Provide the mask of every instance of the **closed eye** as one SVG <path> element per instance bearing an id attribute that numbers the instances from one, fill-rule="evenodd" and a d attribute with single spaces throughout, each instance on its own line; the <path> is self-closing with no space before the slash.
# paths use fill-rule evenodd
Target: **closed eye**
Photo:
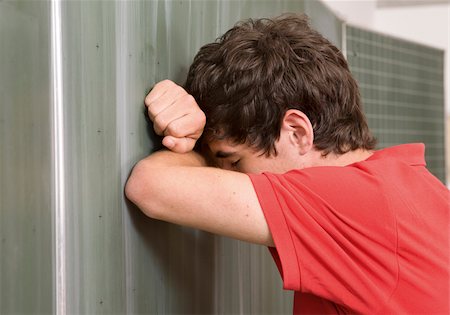
<path id="1" fill-rule="evenodd" d="M 237 168 L 240 161 L 240 159 L 236 161 L 231 163 L 231 165 L 233 168 Z"/>

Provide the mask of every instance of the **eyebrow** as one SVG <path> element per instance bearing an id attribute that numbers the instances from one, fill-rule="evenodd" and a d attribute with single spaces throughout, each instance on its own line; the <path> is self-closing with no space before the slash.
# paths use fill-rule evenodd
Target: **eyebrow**
<path id="1" fill-rule="evenodd" d="M 231 156 L 235 154 L 235 152 L 231 152 L 217 151 L 215 155 L 215 157 L 220 158 L 226 158 Z"/>

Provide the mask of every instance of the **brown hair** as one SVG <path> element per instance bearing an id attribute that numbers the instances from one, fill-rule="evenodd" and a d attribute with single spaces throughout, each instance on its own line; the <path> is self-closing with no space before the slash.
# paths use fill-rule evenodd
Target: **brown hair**
<path id="1" fill-rule="evenodd" d="M 346 61 L 341 52 L 318 32 L 310 28 L 307 16 L 290 14 L 271 19 L 250 19 L 238 23 L 215 42 L 203 46 L 197 54 L 190 68 L 185 86 L 188 93 L 192 94 L 208 118 L 203 137 L 207 141 L 226 138 L 240 144 L 244 143 L 267 154 L 276 154 L 275 143 L 279 138 L 282 120 L 287 109 L 298 109 L 307 115 L 312 124 L 314 132 L 314 146 L 325 155 L 331 152 L 340 154 L 357 149 L 373 149 L 376 141 L 370 132 L 360 104 L 360 97 L 357 84 L 351 74 Z"/>

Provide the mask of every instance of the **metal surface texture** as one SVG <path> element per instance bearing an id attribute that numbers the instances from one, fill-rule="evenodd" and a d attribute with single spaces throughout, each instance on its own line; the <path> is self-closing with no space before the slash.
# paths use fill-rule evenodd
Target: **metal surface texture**
<path id="1" fill-rule="evenodd" d="M 51 147 L 51 109 L 50 54 L 50 12 L 48 2 L 0 2 L 0 314 L 49 314 L 53 311 L 52 244 Z"/>
<path id="2" fill-rule="evenodd" d="M 61 7 L 62 21 L 63 79 L 64 92 L 63 96 L 66 168 L 66 222 L 66 259 L 65 263 L 66 275 L 66 311 L 71 314 L 119 314 L 125 312 L 125 292 L 124 253 L 122 213 L 122 201 L 123 195 L 120 180 L 120 174 L 118 133 L 116 121 L 116 45 L 115 22 L 115 2 L 63 2 Z"/>

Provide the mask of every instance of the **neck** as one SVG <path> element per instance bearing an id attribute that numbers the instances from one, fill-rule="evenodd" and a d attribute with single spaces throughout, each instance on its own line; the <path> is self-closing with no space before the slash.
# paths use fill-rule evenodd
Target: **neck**
<path id="1" fill-rule="evenodd" d="M 345 166 L 365 160 L 370 157 L 373 153 L 373 151 L 359 149 L 342 154 L 338 154 L 330 153 L 326 156 L 322 156 L 322 153 L 319 151 L 315 151 L 311 152 L 312 156 L 311 162 L 312 160 L 311 166 Z"/>

